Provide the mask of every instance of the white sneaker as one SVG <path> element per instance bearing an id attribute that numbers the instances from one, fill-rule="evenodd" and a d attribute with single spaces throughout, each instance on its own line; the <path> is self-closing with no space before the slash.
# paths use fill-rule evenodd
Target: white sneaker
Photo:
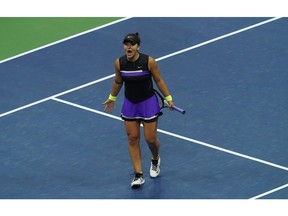
<path id="1" fill-rule="evenodd" d="M 160 173 L 160 163 L 161 159 L 160 161 L 160 155 L 158 159 L 159 160 L 156 160 L 152 159 L 151 161 L 150 172 L 150 176 L 153 178 L 157 177 Z"/>
<path id="2" fill-rule="evenodd" d="M 131 187 L 134 188 L 138 188 L 145 183 L 145 180 L 142 173 L 135 173 L 135 175 L 131 183 Z"/>

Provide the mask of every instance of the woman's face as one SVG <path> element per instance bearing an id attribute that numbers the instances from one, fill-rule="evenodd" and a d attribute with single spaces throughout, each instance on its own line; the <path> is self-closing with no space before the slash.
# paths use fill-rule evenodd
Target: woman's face
<path id="1" fill-rule="evenodd" d="M 128 60 L 133 61 L 137 60 L 138 56 L 138 52 L 140 47 L 138 44 L 134 44 L 134 45 L 129 42 L 128 42 L 124 44 L 124 50 Z"/>

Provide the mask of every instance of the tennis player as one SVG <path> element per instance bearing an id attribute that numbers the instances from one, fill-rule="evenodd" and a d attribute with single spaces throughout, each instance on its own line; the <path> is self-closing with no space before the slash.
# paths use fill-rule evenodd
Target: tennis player
<path id="1" fill-rule="evenodd" d="M 140 46 L 140 38 L 138 32 L 127 34 L 124 38 L 123 42 L 125 54 L 119 58 L 116 59 L 114 63 L 115 71 L 115 78 L 113 82 L 111 92 L 107 100 L 103 104 L 105 105 L 104 112 L 110 112 L 114 109 L 117 96 L 124 82 L 125 90 L 125 97 L 122 108 L 121 117 L 124 120 L 126 132 L 128 137 L 129 151 L 135 175 L 131 183 L 131 188 L 137 188 L 145 183 L 142 168 L 140 141 L 140 124 L 143 123 L 144 132 L 144 136 L 152 155 L 151 158 L 150 177 L 155 178 L 160 174 L 160 157 L 159 153 L 160 143 L 157 137 L 157 124 L 158 118 L 161 113 L 158 101 L 153 88 L 153 79 L 158 88 L 165 97 L 168 103 L 168 108 L 170 108 L 174 105 L 171 96 L 165 83 L 161 75 L 156 61 L 150 56 L 139 52 Z"/>

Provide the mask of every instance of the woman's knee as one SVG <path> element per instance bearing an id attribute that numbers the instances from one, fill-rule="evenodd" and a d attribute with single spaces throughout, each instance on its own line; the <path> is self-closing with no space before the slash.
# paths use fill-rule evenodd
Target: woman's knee
<path id="1" fill-rule="evenodd" d="M 128 139 L 129 144 L 138 144 L 140 140 L 140 138 L 138 134 L 133 134 L 127 133 Z"/>
<path id="2" fill-rule="evenodd" d="M 133 121 L 129 122 L 130 121 L 126 122 L 125 121 L 126 133 L 128 138 L 129 144 L 135 144 L 139 143 L 140 139 L 140 123 L 136 122 L 131 122 Z"/>
<path id="3" fill-rule="evenodd" d="M 159 144 L 159 140 L 158 140 L 157 136 L 146 136 L 145 139 L 148 144 L 153 145 L 158 145 Z"/>

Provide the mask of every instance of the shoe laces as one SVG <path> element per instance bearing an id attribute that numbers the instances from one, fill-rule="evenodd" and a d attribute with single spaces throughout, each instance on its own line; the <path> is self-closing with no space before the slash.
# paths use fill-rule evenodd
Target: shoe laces
<path id="1" fill-rule="evenodd" d="M 152 170 L 156 171 L 157 169 L 158 163 L 158 159 L 152 159 Z"/>
<path id="2" fill-rule="evenodd" d="M 134 180 L 136 180 L 144 176 L 143 175 L 142 173 L 141 173 L 135 173 Z"/>

